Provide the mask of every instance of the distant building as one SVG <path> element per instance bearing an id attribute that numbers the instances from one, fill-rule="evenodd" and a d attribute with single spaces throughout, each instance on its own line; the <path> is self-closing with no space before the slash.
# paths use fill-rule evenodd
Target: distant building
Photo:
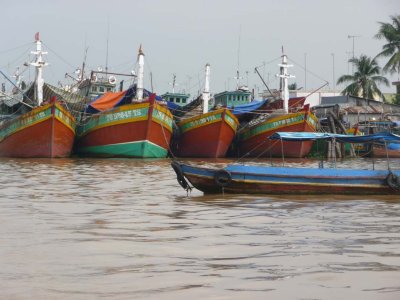
<path id="1" fill-rule="evenodd" d="M 190 102 L 188 98 L 190 97 L 190 94 L 178 93 L 172 93 L 168 92 L 160 96 L 166 101 L 174 103 L 180 106 L 184 106 Z"/>
<path id="2" fill-rule="evenodd" d="M 297 90 L 295 91 L 289 91 L 290 95 L 290 98 L 301 97 L 306 97 L 306 98 L 305 104 L 310 104 L 310 108 L 311 107 L 323 104 L 322 103 L 322 98 L 325 97 L 329 97 L 340 96 L 341 94 L 340 92 L 334 91 L 319 91 L 315 92 L 311 91 L 305 91 Z"/>
<path id="3" fill-rule="evenodd" d="M 214 95 L 214 104 L 229 107 L 236 107 L 236 106 L 245 104 L 249 103 L 252 99 L 251 95 L 253 94 L 246 88 L 242 88 L 244 89 L 239 88 L 238 90 L 232 91 L 225 91 Z"/>
<path id="4" fill-rule="evenodd" d="M 400 106 L 375 100 L 361 98 L 348 95 L 341 95 L 343 96 L 321 97 L 321 104 L 313 107 L 314 112 L 318 118 L 324 118 L 329 110 L 335 111 L 345 123 L 352 125 L 362 122 L 376 120 L 387 120 L 398 121 L 400 118 Z"/>

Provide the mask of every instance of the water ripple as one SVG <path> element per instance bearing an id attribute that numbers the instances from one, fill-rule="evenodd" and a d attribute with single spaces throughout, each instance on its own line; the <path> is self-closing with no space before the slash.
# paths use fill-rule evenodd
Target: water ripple
<path id="1" fill-rule="evenodd" d="M 396 197 L 388 196 L 277 196 L 233 195 L 206 195 L 194 190 L 189 197 L 179 186 L 168 160 L 98 159 L 23 160 L 13 159 L 1 159 L 0 164 L 0 277 L 1 299 L 96 299 L 101 298 L 124 299 L 185 299 L 191 297 L 213 299 L 349 299 L 400 299 L 400 201 Z M 228 161 L 196 160 L 199 164 L 209 165 L 216 163 L 222 165 Z M 318 163 L 311 161 L 289 161 L 291 165 L 302 166 Z M 356 163 L 364 168 L 368 162 L 363 160 Z M 376 161 L 376 167 L 385 167 L 384 163 Z M 353 162 L 344 162 L 344 166 L 354 166 Z M 261 160 L 255 163 L 267 163 Z"/>

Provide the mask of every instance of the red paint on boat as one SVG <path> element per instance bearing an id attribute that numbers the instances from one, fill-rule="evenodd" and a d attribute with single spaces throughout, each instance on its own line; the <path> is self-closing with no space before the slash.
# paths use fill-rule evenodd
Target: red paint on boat
<path id="1" fill-rule="evenodd" d="M 225 107 L 219 111 L 222 115 L 221 119 L 216 122 L 209 122 L 197 127 L 193 127 L 182 133 L 179 139 L 177 149 L 177 156 L 182 157 L 196 157 L 217 158 L 224 157 L 231 144 L 236 133 L 236 130 L 238 123 L 237 119 Z M 228 124 L 225 118 L 226 114 L 235 122 L 234 128 Z M 217 113 L 219 110 L 192 118 L 191 120 L 203 118 L 204 115 Z"/>
<path id="2" fill-rule="evenodd" d="M 32 116 L 41 112 L 51 106 L 51 116 L 45 120 L 21 129 L 10 135 L 5 137 L 0 143 L 0 156 L 7 157 L 34 158 L 47 158 L 66 157 L 70 156 L 72 150 L 75 134 L 74 128 L 75 124 L 74 118 L 60 105 L 55 100 L 51 103 L 34 109 L 28 113 L 17 118 L 21 119 L 28 115 Z M 68 126 L 55 117 L 55 112 L 56 104 L 58 109 L 62 111 L 71 120 L 73 124 L 72 128 Z M 0 130 L 12 125 L 17 120 L 11 120 L 2 125 Z"/>

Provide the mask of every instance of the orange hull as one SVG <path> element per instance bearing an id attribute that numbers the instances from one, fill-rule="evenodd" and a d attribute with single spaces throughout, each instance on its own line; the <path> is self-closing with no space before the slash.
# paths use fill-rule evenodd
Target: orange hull
<path id="1" fill-rule="evenodd" d="M 299 113 L 293 113 L 266 121 L 260 124 L 255 125 L 244 132 L 241 136 L 239 148 L 240 155 L 251 157 L 285 157 L 300 158 L 304 157 L 310 153 L 314 141 L 291 142 L 275 140 L 270 140 L 267 138 L 276 132 L 315 132 L 316 118 L 309 112 L 301 112 Z"/>
<path id="2" fill-rule="evenodd" d="M 232 142 L 237 130 L 238 122 L 236 118 L 226 109 L 221 109 L 198 116 L 182 121 L 178 125 L 183 132 L 179 139 L 177 146 L 177 156 L 184 157 L 198 157 L 217 158 L 225 156 Z"/>
<path id="3" fill-rule="evenodd" d="M 86 126 L 80 126 L 78 129 L 77 139 L 75 151 L 79 154 L 87 156 L 106 157 L 134 157 L 147 158 L 166 157 L 167 155 L 172 134 L 172 115 L 166 108 L 156 103 L 147 101 L 139 103 L 127 104 L 93 116 L 88 121 Z"/>
<path id="4" fill-rule="evenodd" d="M 66 157 L 70 156 L 73 145 L 75 134 L 75 120 L 59 103 L 53 103 L 36 108 L 29 112 L 15 119 L 8 121 L 0 127 L 0 156 L 7 157 L 36 158 L 45 158 Z"/>

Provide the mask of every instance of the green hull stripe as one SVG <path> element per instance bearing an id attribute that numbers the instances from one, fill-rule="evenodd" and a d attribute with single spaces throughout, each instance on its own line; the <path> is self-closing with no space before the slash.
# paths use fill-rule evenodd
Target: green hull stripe
<path id="1" fill-rule="evenodd" d="M 167 150 L 157 145 L 146 140 L 147 141 L 141 141 L 108 145 L 99 146 L 83 147 L 79 149 L 79 154 L 89 156 L 112 157 L 125 157 L 148 158 L 165 158 L 168 152 Z"/>

